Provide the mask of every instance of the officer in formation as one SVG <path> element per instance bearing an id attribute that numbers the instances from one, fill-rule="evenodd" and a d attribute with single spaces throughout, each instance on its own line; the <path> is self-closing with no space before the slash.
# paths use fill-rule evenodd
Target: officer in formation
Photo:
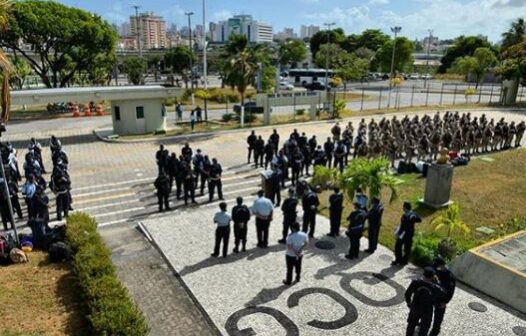
<path id="1" fill-rule="evenodd" d="M 350 244 L 349 253 L 345 257 L 351 260 L 359 257 L 360 245 L 360 240 L 363 234 L 365 223 L 367 217 L 367 213 L 361 206 L 357 201 L 353 205 L 355 210 L 351 212 L 348 218 L 349 224 L 346 234 L 349 238 Z"/>
<path id="2" fill-rule="evenodd" d="M 170 154 L 163 144 L 161 145 L 155 156 L 159 172 L 158 178 L 154 184 L 158 192 L 161 191 L 158 195 L 162 201 L 164 207 L 159 206 L 161 212 L 163 207 L 167 210 L 171 209 L 166 201 L 170 196 L 172 189 L 175 183 L 177 201 L 183 198 L 186 206 L 190 200 L 193 204 L 197 204 L 195 197 L 196 189 L 200 188 L 200 196 L 204 195 L 205 188 L 208 188 L 209 202 L 213 201 L 216 191 L 220 200 L 223 200 L 222 183 L 221 178 L 223 170 L 216 158 L 211 159 L 198 148 L 195 153 L 187 142 L 183 147 L 179 156 L 175 153 Z M 166 178 L 168 181 L 168 186 L 166 186 Z"/>
<path id="3" fill-rule="evenodd" d="M 283 281 L 283 284 L 289 286 L 292 284 L 292 277 L 294 271 L 296 275 L 295 281 L 300 283 L 301 277 L 301 271 L 302 265 L 303 253 L 308 244 L 308 238 L 306 233 L 300 231 L 300 227 L 298 223 L 294 222 L 290 227 L 292 233 L 287 237 L 286 242 L 287 249 L 286 250 L 286 277 Z"/>
<path id="4" fill-rule="evenodd" d="M 421 218 L 413 211 L 410 202 L 404 202 L 403 207 L 403 214 L 401 218 L 400 225 L 396 231 L 395 255 L 395 259 L 392 263 L 392 265 L 399 265 L 404 266 L 408 263 L 412 247 L 414 233 L 415 231 L 415 225 L 422 222 Z"/>
<path id="5" fill-rule="evenodd" d="M 374 253 L 377 248 L 380 229 L 382 224 L 382 220 L 384 209 L 383 205 L 378 197 L 372 197 L 372 205 L 367 214 L 368 224 L 368 241 L 369 245 L 367 250 L 364 251 L 367 253 Z"/>
<path id="6" fill-rule="evenodd" d="M 257 198 L 254 202 L 251 211 L 256 218 L 257 243 L 257 247 L 262 248 L 268 248 L 269 227 L 273 219 L 274 206 L 270 199 L 264 197 L 264 191 L 260 190 L 258 193 Z"/>
<path id="7" fill-rule="evenodd" d="M 248 224 L 250 220 L 251 214 L 249 208 L 243 204 L 243 197 L 237 197 L 236 201 L 237 205 L 233 207 L 231 217 L 234 224 L 234 228 L 235 246 L 233 250 L 234 253 L 239 253 L 239 246 L 241 242 L 242 248 L 242 252 L 246 251 L 247 236 L 248 228 Z"/>
<path id="8" fill-rule="evenodd" d="M 445 296 L 439 298 L 435 303 L 434 312 L 433 323 L 429 336 L 438 336 L 441 330 L 441 326 L 443 321 L 447 305 L 451 300 L 454 294 L 456 287 L 456 280 L 454 276 L 451 272 L 447 267 L 445 261 L 440 256 L 434 260 L 433 265 L 434 269 L 440 285 L 443 289 L 445 293 Z"/>
<path id="9" fill-rule="evenodd" d="M 161 171 L 154 183 L 154 185 L 157 191 L 156 191 L 158 199 L 159 212 L 163 212 L 163 205 L 165 210 L 171 210 L 169 203 L 169 197 L 171 190 L 170 181 L 168 177 L 164 171 Z"/>
<path id="10" fill-rule="evenodd" d="M 221 242 L 223 244 L 222 253 L 223 258 L 226 258 L 228 253 L 228 247 L 230 232 L 230 227 L 231 217 L 227 210 L 227 205 L 224 201 L 219 204 L 220 211 L 215 214 L 213 221 L 217 226 L 215 236 L 215 243 L 214 252 L 210 255 L 214 258 L 219 256 Z"/>
<path id="11" fill-rule="evenodd" d="M 303 224 L 302 231 L 309 234 L 310 239 L 314 237 L 316 222 L 316 215 L 320 204 L 319 199 L 317 195 L 318 187 L 316 187 L 316 191 L 309 188 L 309 190 L 304 194 L 302 199 L 303 215 Z"/>
<path id="12" fill-rule="evenodd" d="M 423 276 L 421 279 L 413 280 L 405 292 L 405 299 L 409 310 L 408 322 L 406 332 L 406 336 L 413 336 L 415 332 L 416 327 L 419 326 L 419 336 L 427 336 L 432 323 L 434 307 L 444 301 L 446 296 L 444 289 L 440 286 L 440 282 L 435 273 L 435 270 L 431 267 L 426 267 L 423 272 Z"/>
<path id="13" fill-rule="evenodd" d="M 335 237 L 339 236 L 340 232 L 341 220 L 343 209 L 343 202 L 344 198 L 338 187 L 334 187 L 334 192 L 329 198 L 330 225 L 330 231 L 328 236 Z"/>
<path id="14" fill-rule="evenodd" d="M 278 240 L 278 243 L 285 244 L 290 228 L 292 224 L 296 223 L 297 217 L 297 212 L 298 200 L 296 196 L 294 188 L 290 187 L 288 192 L 289 196 L 283 203 L 281 208 L 283 215 L 283 222 L 282 239 Z"/>

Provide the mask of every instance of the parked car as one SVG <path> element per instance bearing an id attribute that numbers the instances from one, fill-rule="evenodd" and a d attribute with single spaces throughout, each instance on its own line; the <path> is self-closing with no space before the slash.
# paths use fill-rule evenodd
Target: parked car
<path id="1" fill-rule="evenodd" d="M 390 76 L 390 74 L 386 73 L 387 74 L 383 74 L 381 77 L 382 80 L 389 80 Z"/>
<path id="2" fill-rule="evenodd" d="M 283 81 L 284 82 L 280 82 L 279 87 L 280 90 L 294 90 L 294 86 L 293 85 Z"/>
<path id="3" fill-rule="evenodd" d="M 325 84 L 320 82 L 315 81 L 315 82 L 305 84 L 304 87 L 306 89 L 309 91 L 323 91 L 327 90 L 327 88 Z M 328 89 L 330 92 L 330 87 Z"/>
<path id="4" fill-rule="evenodd" d="M 262 107 L 258 107 L 256 104 L 256 102 L 245 102 L 244 106 L 245 108 L 245 113 L 262 113 L 264 112 L 264 108 Z M 233 109 L 235 113 L 241 113 L 241 105 L 239 104 L 235 104 L 237 105 L 234 105 Z"/>
<path id="5" fill-rule="evenodd" d="M 431 74 L 426 74 L 422 76 L 422 79 L 430 80 L 434 78 L 433 77 Z"/>
<path id="6" fill-rule="evenodd" d="M 412 80 L 418 80 L 420 76 L 418 76 L 420 75 L 416 73 L 412 73 L 409 78 Z"/>

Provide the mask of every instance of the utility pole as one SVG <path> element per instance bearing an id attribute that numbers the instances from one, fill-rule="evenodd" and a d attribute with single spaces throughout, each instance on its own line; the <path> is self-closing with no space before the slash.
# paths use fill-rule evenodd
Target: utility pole
<path id="1" fill-rule="evenodd" d="M 190 53 L 189 57 L 190 73 L 191 88 L 193 92 L 194 87 L 193 74 L 193 70 L 192 51 L 193 53 L 192 46 L 192 37 L 191 20 L 191 16 L 194 15 L 194 12 L 184 12 L 186 13 L 184 14 L 188 16 L 188 20 L 189 36 L 188 34 L 189 40 L 189 45 Z"/>
<path id="2" fill-rule="evenodd" d="M 424 77 L 424 88 L 427 88 L 427 84 L 429 71 L 429 66 L 430 50 L 432 35 L 433 31 L 432 30 L 428 30 L 429 34 L 428 41 L 427 49 L 426 66 L 426 73 Z"/>
<path id="3" fill-rule="evenodd" d="M 142 6 L 135 5 L 133 6 L 132 6 L 135 10 L 135 14 L 136 26 L 135 24 L 137 42 L 137 46 L 139 54 L 139 57 L 143 58 L 142 57 L 141 38 L 141 28 L 138 11 L 141 7 Z"/>
<path id="4" fill-rule="evenodd" d="M 394 34 L 394 38 L 392 56 L 391 68 L 390 72 L 389 83 L 389 89 L 388 104 L 387 108 L 389 109 L 390 108 L 390 104 L 392 87 L 394 71 L 395 53 L 396 49 L 397 37 L 398 33 L 402 30 L 402 27 L 396 26 L 397 27 L 392 27 L 391 30 Z"/>
<path id="5" fill-rule="evenodd" d="M 330 43 L 331 43 L 330 39 L 331 35 L 331 27 L 335 25 L 337 23 L 331 22 L 333 23 L 324 23 L 324 24 L 327 28 L 327 32 L 328 42 L 327 46 L 326 65 L 326 69 L 325 82 L 327 99 L 328 107 L 330 105 L 329 94 L 329 67 L 330 61 L 329 63 L 330 55 Z M 329 107 L 330 111 L 332 109 Z"/>
<path id="6" fill-rule="evenodd" d="M 202 0 L 203 23 L 203 43 L 202 41 L 203 49 L 203 71 L 204 89 L 206 92 L 208 88 L 207 77 L 207 39 L 206 18 L 206 0 Z M 204 103 L 205 105 L 205 121 L 208 122 L 207 100 L 205 99 Z"/>

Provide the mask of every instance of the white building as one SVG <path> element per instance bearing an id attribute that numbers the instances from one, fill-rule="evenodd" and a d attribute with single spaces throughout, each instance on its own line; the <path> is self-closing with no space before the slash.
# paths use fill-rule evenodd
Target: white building
<path id="1" fill-rule="evenodd" d="M 250 42 L 257 43 L 272 42 L 273 38 L 273 26 L 254 20 L 251 15 L 235 15 L 234 17 L 227 20 L 216 23 L 211 23 L 209 27 L 210 29 L 210 35 L 212 42 L 218 42 L 223 43 L 227 42 L 232 34 L 245 35 Z"/>
<path id="2" fill-rule="evenodd" d="M 278 41 L 284 41 L 297 38 L 297 36 L 293 28 L 284 28 L 283 31 L 276 34 L 275 33 L 274 39 Z"/>
<path id="3" fill-rule="evenodd" d="M 305 38 L 312 38 L 313 35 L 320 31 L 320 27 L 318 26 L 310 25 L 308 26 L 302 25 L 300 31 L 300 38 L 304 39 Z"/>

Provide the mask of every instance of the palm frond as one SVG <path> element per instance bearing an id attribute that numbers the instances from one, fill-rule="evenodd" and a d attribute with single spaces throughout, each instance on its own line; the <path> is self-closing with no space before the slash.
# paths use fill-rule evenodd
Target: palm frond
<path id="1" fill-rule="evenodd" d="M 8 14 L 11 6 L 11 2 L 8 0 L 0 0 L 0 31 L 4 31 L 7 27 L 8 21 Z"/>

